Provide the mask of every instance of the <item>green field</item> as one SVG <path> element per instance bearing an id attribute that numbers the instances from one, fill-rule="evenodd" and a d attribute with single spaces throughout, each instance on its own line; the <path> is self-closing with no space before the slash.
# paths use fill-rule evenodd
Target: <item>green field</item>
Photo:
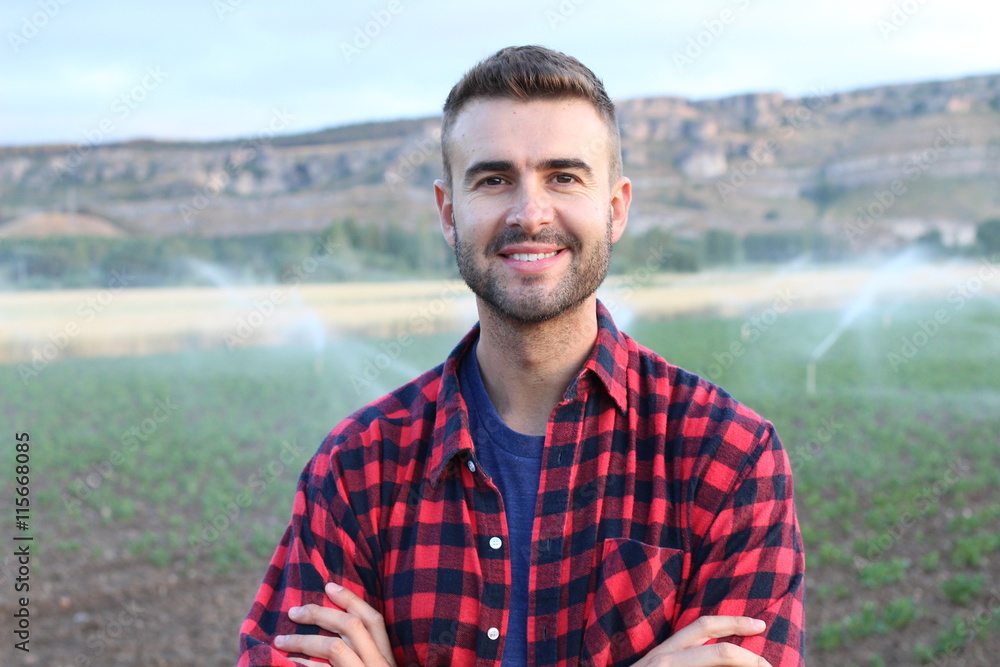
<path id="1" fill-rule="evenodd" d="M 796 311 L 765 319 L 685 318 L 631 323 L 628 332 L 678 365 L 705 375 L 775 423 L 792 460 L 798 509 L 807 551 L 809 665 L 879 665 L 989 663 L 1000 646 L 1000 305 L 985 298 L 958 304 L 943 302 L 879 307 L 855 320 L 816 365 L 816 393 L 806 393 L 806 366 L 811 352 L 839 324 L 839 311 Z M 9 431 L 31 433 L 34 522 L 38 545 L 34 576 L 43 579 L 68 562 L 145 563 L 163 571 L 250 572 L 255 585 L 286 523 L 296 476 L 328 430 L 354 408 L 442 360 L 457 340 L 457 334 L 416 337 L 371 383 L 355 381 L 377 361 L 378 343 L 340 339 L 319 353 L 287 349 L 217 350 L 139 358 L 62 360 L 24 383 L 15 366 L 0 367 L 3 417 Z M 11 470 L 13 447 L 3 448 L 5 469 Z"/>

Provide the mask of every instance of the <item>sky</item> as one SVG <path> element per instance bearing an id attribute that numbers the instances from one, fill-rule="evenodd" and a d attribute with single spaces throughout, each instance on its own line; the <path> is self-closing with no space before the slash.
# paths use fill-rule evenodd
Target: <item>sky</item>
<path id="1" fill-rule="evenodd" d="M 996 35 L 1000 4 L 969 0 L 714 0 L 705 1 L 511 0 L 500 3 L 474 3 L 445 0 L 383 0 L 348 2 L 249 0 L 182 0 L 135 3 L 106 0 L 6 0 L 0 7 L 0 145 L 59 143 L 99 144 L 134 139 L 197 140 L 245 137 L 267 132 L 290 134 L 351 123 L 437 115 L 451 86 L 475 62 L 507 44 L 541 44 L 576 56 L 599 75 L 614 99 L 664 95 L 701 99 L 772 90 L 793 97 L 898 83 L 1000 73 L 1000 50 Z"/>

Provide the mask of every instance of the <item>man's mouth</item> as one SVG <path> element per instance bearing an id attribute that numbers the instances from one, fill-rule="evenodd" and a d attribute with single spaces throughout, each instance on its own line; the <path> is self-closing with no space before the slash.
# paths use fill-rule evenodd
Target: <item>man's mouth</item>
<path id="1" fill-rule="evenodd" d="M 505 256 L 518 261 L 532 262 L 552 257 L 559 253 L 557 251 L 546 253 L 513 253 Z"/>

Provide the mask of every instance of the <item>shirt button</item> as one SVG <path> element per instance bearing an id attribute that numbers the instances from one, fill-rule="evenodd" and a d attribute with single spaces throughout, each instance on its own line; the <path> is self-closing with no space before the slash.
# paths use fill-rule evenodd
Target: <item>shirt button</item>
<path id="1" fill-rule="evenodd" d="M 470 460 L 468 460 L 466 465 L 469 470 L 474 473 L 476 470 L 476 466 L 474 462 Z"/>
<path id="2" fill-rule="evenodd" d="M 502 546 L 502 542 L 501 538 L 497 537 L 492 537 L 489 542 L 490 547 L 495 550 L 499 550 Z"/>
<path id="3" fill-rule="evenodd" d="M 496 627 L 492 627 L 487 630 L 487 635 L 490 640 L 497 640 L 500 634 L 498 629 Z"/>

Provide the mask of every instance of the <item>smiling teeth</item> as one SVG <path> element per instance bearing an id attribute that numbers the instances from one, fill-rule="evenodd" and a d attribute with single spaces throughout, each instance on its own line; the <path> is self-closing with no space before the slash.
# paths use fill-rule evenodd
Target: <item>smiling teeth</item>
<path id="1" fill-rule="evenodd" d="M 532 254 L 518 253 L 509 255 L 510 258 L 519 261 L 527 261 L 531 262 L 546 258 L 552 257 L 556 255 L 558 251 L 553 251 L 553 252 L 541 254 Z"/>

